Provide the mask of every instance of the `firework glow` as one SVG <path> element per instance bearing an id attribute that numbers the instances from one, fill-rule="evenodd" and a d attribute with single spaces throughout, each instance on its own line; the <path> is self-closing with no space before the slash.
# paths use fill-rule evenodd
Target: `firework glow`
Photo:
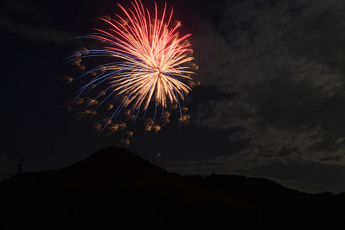
<path id="1" fill-rule="evenodd" d="M 107 57 L 109 62 L 96 67 L 84 73 L 76 79 L 87 76 L 92 78 L 89 82 L 79 89 L 77 97 L 72 101 L 78 103 L 83 94 L 98 90 L 96 95 L 92 99 L 88 98 L 86 107 L 92 106 L 96 109 L 103 104 L 109 110 L 115 110 L 101 127 L 101 121 L 95 125 L 93 129 L 102 132 L 108 125 L 113 133 L 120 125 L 112 124 L 112 119 L 116 118 L 121 112 L 126 114 L 133 125 L 139 116 L 145 121 L 145 130 L 151 130 L 158 131 L 156 120 L 162 121 L 163 125 L 167 122 L 171 112 L 179 112 L 180 123 L 185 120 L 183 113 L 186 109 L 182 106 L 185 97 L 197 83 L 191 77 L 197 67 L 193 62 L 191 45 L 186 39 L 192 35 L 188 34 L 180 37 L 178 30 L 182 22 L 172 23 L 173 7 L 168 14 L 166 2 L 160 18 L 158 14 L 157 4 L 155 2 L 155 10 L 152 16 L 140 1 L 135 0 L 132 4 L 133 9 L 127 9 L 118 4 L 125 16 L 116 15 L 116 20 L 109 17 L 99 18 L 108 24 L 108 29 L 95 29 L 96 32 L 85 37 L 101 41 L 102 49 L 82 49 L 73 53 L 68 57 L 68 61 L 84 70 L 85 66 L 80 64 L 82 57 Z M 153 118 L 144 118 L 150 107 L 153 111 Z M 89 110 L 81 115 L 94 115 Z M 131 135 L 127 131 L 127 136 L 131 137 Z"/>

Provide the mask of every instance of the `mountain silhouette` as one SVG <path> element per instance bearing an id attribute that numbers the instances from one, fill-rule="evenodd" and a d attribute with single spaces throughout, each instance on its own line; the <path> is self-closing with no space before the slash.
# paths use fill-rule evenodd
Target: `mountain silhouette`
<path id="1" fill-rule="evenodd" d="M 0 229 L 19 229 L 23 228 L 44 229 L 229 229 L 345 229 L 345 222 L 343 216 L 345 201 L 345 193 L 338 194 L 322 193 L 313 195 L 286 188 L 272 181 L 265 179 L 231 175 L 189 176 L 181 176 L 175 173 L 171 173 L 128 151 L 120 148 L 108 147 L 93 154 L 81 161 L 70 166 L 57 170 L 25 173 L 0 181 Z"/>

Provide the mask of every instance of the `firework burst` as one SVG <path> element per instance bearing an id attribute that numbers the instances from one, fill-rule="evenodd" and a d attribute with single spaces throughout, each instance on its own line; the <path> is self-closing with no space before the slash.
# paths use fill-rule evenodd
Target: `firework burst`
<path id="1" fill-rule="evenodd" d="M 103 44 L 101 49 L 82 49 L 74 53 L 68 58 L 69 62 L 84 69 L 80 62 L 82 58 L 100 56 L 107 57 L 110 62 L 94 68 L 86 72 L 79 77 L 92 77 L 90 81 L 79 89 L 75 102 L 84 94 L 97 89 L 97 93 L 93 99 L 88 101 L 87 106 L 94 106 L 96 110 L 102 103 L 106 107 L 114 110 L 106 123 L 100 128 L 101 123 L 97 123 L 95 130 L 102 131 L 108 126 L 112 128 L 117 126 L 111 123 L 121 112 L 125 112 L 129 120 L 134 124 L 138 117 L 144 118 L 149 107 L 154 111 L 151 123 L 152 129 L 159 126 L 154 125 L 157 119 L 166 123 L 168 111 L 178 111 L 180 118 L 180 125 L 183 120 L 183 106 L 184 98 L 195 84 L 191 76 L 196 66 L 192 62 L 193 58 L 191 46 L 186 39 L 192 35 L 190 34 L 180 37 L 177 30 L 181 25 L 181 21 L 171 26 L 173 9 L 167 14 L 166 3 L 159 19 L 156 2 L 154 15 L 150 14 L 140 1 L 135 0 L 132 4 L 133 9 L 127 9 L 118 4 L 126 17 L 118 15 L 116 20 L 106 17 L 101 19 L 109 25 L 107 30 L 95 29 L 96 32 L 85 36 L 99 41 Z"/>

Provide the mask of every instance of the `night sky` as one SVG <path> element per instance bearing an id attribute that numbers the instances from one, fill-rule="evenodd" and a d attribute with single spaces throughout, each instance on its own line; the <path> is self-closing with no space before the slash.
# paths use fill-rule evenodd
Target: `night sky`
<path id="1" fill-rule="evenodd" d="M 93 32 L 93 28 L 105 26 L 103 22 L 97 18 L 106 15 L 122 14 L 117 2 L 128 8 L 131 3 L 123 0 L 52 1 L 24 0 L 7 0 L 0 2 L 1 63 L 1 124 L 0 179 L 15 175 L 19 159 L 23 160 L 23 172 L 60 168 L 74 163 L 107 146 L 124 147 L 168 171 L 183 174 L 233 174 L 270 179 L 287 187 L 311 193 L 328 191 L 338 193 L 345 191 L 345 93 L 344 89 L 345 71 L 345 2 L 341 0 L 233 0 L 211 1 L 167 0 L 168 8 L 174 7 L 174 20 L 182 20 L 181 35 L 192 33 L 190 40 L 194 53 L 195 63 L 199 66 L 196 79 L 202 83 L 186 97 L 185 105 L 191 118 L 179 128 L 179 122 L 175 118 L 157 134 L 145 134 L 138 128 L 133 128 L 134 134 L 129 147 L 121 143 L 121 133 L 108 136 L 93 131 L 92 124 L 98 119 L 103 119 L 101 110 L 95 118 L 77 120 L 75 112 L 65 113 L 65 105 L 76 96 L 75 91 L 82 86 L 79 80 L 66 85 L 62 79 L 67 76 L 75 78 L 81 73 L 63 61 L 71 52 L 83 47 L 93 47 L 92 40 L 72 38 Z M 152 11 L 154 7 L 153 1 L 144 0 L 144 5 Z M 89 59 L 85 68 L 91 68 L 98 64 Z M 160 0 L 156 2 L 161 10 L 165 2 Z"/>

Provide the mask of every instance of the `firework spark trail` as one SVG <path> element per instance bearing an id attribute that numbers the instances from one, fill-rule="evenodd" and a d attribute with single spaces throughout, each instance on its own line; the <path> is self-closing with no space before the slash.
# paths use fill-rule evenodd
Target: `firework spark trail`
<path id="1" fill-rule="evenodd" d="M 95 29 L 97 32 L 85 36 L 100 41 L 106 44 L 102 49 L 87 50 L 85 49 L 71 55 L 67 60 L 80 66 L 80 58 L 87 57 L 103 56 L 115 59 L 121 59 L 121 61 L 109 63 L 94 68 L 78 77 L 80 78 L 89 75 L 95 76 L 91 81 L 79 89 L 75 101 L 82 95 L 97 87 L 101 87 L 102 83 L 107 83 L 111 84 L 100 92 L 86 107 L 91 105 L 107 92 L 109 95 L 97 104 L 95 109 L 106 101 L 111 99 L 110 104 L 120 103 L 108 121 L 101 130 L 101 132 L 111 123 L 111 119 L 116 118 L 124 107 L 131 107 L 129 117 L 135 116 L 133 125 L 142 109 L 144 111 L 143 118 L 144 118 L 150 104 L 154 104 L 155 109 L 153 123 L 156 118 L 156 114 L 160 106 L 162 118 L 165 109 L 171 110 L 173 108 L 178 109 L 180 113 L 180 126 L 182 121 L 182 105 L 186 94 L 191 90 L 190 86 L 193 86 L 193 79 L 189 76 L 196 73 L 191 71 L 192 51 L 191 46 L 186 39 L 192 34 L 190 34 L 180 37 L 177 30 L 181 23 L 180 21 L 170 29 L 168 28 L 172 18 L 173 9 L 171 9 L 170 15 L 166 18 L 166 2 L 161 18 L 158 18 L 157 4 L 155 2 L 155 9 L 154 18 L 139 0 L 132 2 L 133 9 L 127 10 L 119 4 L 118 5 L 125 14 L 126 18 L 116 15 L 119 20 L 100 18 L 110 26 L 107 31 L 99 29 Z M 94 73 L 101 72 L 98 76 Z"/>

